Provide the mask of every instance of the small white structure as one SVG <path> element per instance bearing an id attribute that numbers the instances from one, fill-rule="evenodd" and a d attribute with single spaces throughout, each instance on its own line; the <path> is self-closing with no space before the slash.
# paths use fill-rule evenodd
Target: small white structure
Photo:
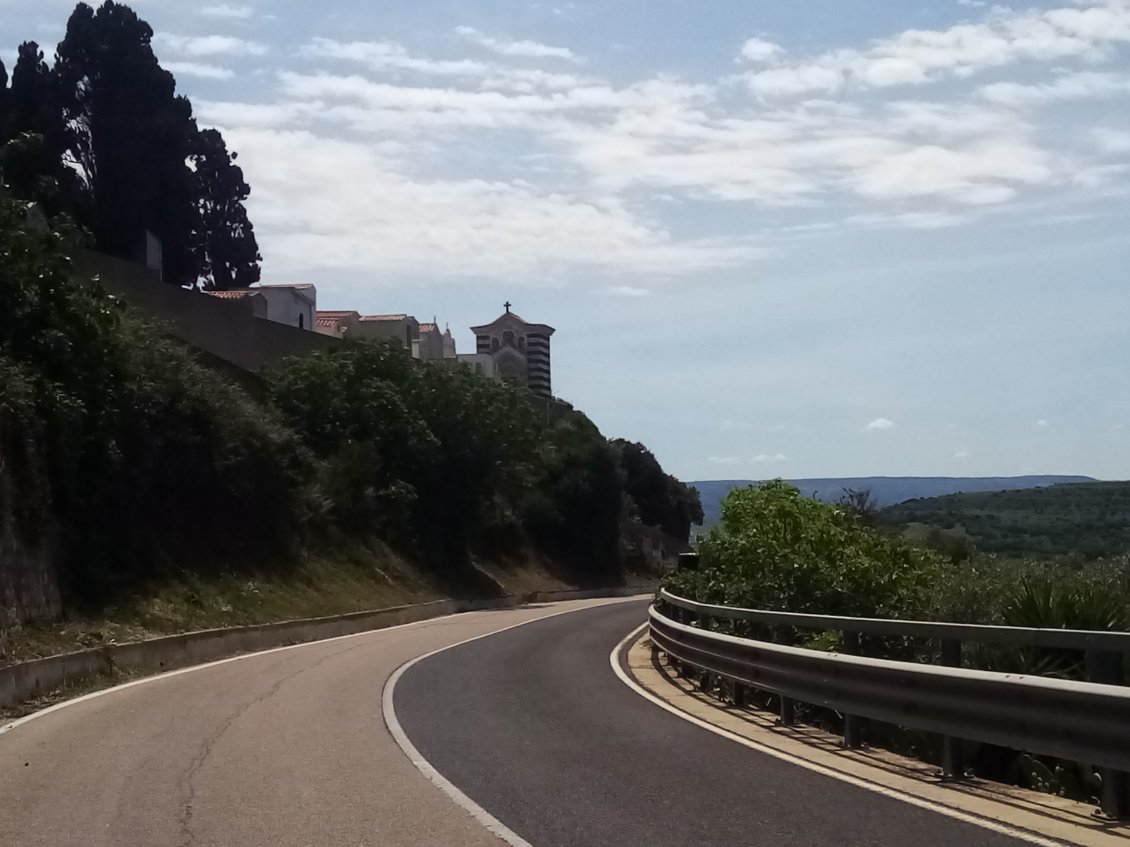
<path id="1" fill-rule="evenodd" d="M 476 353 L 474 354 L 457 354 L 456 358 L 459 363 L 470 369 L 477 375 L 483 376 L 490 379 L 499 380 L 500 377 L 495 366 L 494 358 L 488 353 Z"/>
<path id="2" fill-rule="evenodd" d="M 314 331 L 316 327 L 316 287 L 311 284 L 295 284 L 293 285 L 260 285 L 250 288 L 219 291 L 207 291 L 209 295 L 222 299 L 250 301 L 252 313 L 254 316 L 306 330 Z"/>

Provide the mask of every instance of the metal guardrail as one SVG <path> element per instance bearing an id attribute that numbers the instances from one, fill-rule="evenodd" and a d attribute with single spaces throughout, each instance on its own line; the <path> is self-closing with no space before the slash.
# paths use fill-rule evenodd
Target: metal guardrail
<path id="1" fill-rule="evenodd" d="M 1124 632 L 1015 627 L 958 623 L 836 616 L 783 612 L 711 605 L 679 597 L 662 589 L 659 596 L 662 601 L 697 614 L 728 619 L 752 621 L 772 625 L 788 625 L 801 628 L 958 641 L 1130 654 L 1130 633 Z"/>
<path id="2" fill-rule="evenodd" d="M 714 632 L 673 619 L 653 606 L 649 613 L 651 641 L 680 666 L 727 679 L 734 685 L 735 702 L 743 706 L 749 689 L 765 690 L 781 697 L 781 723 L 792 723 L 795 700 L 826 707 L 844 714 L 844 745 L 857 746 L 860 740 L 860 719 L 868 718 L 943 735 L 943 773 L 954 778 L 961 775 L 961 738 L 1099 766 L 1103 784 L 1101 805 L 1104 812 L 1114 818 L 1130 812 L 1126 773 L 1130 768 L 1130 688 L 1096 682 L 1082 682 L 879 659 L 786 646 Z M 672 614 L 683 616 L 678 610 L 711 616 L 845 631 L 845 648 L 858 647 L 858 633 L 909 635 L 943 640 L 945 664 L 960 665 L 960 641 L 954 656 L 954 625 L 970 640 L 1021 643 L 1007 627 L 984 627 L 791 614 L 710 606 L 663 593 L 659 601 L 670 605 Z M 1126 640 L 1086 639 L 1091 635 L 1125 635 L 1121 633 L 1065 633 L 1068 641 L 1039 644 L 1073 649 L 1102 648 L 1104 656 L 1123 657 L 1109 648 Z"/>

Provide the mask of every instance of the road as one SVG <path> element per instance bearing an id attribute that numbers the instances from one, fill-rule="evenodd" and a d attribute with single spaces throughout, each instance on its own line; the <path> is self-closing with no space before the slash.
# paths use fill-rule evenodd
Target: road
<path id="1" fill-rule="evenodd" d="M 403 847 L 410 845 L 496 847 L 500 842 L 439 791 L 407 760 L 384 727 L 380 699 L 385 681 L 400 664 L 432 650 L 512 624 L 593 603 L 581 601 L 548 607 L 472 613 L 252 656 L 154 680 L 73 704 L 0 734 L 0 843 L 5 847 Z"/>
<path id="2" fill-rule="evenodd" d="M 1014 845 L 1020 842 L 768 758 L 686 723 L 636 696 L 614 676 L 607 660 L 612 647 L 643 619 L 644 603 L 575 602 L 546 607 L 469 614 L 257 655 L 164 677 L 76 703 L 0 733 L 0 839 L 6 847 L 110 847 L 405 847 L 418 845 L 496 847 L 500 842 L 424 777 L 401 751 L 383 725 L 380 694 L 389 676 L 405 661 L 474 636 L 498 633 L 430 656 L 405 671 L 394 692 L 397 717 L 413 743 L 445 777 L 535 847 L 765 842 L 783 845 Z"/>
<path id="3" fill-rule="evenodd" d="M 904 847 L 951 847 L 962 843 L 990 847 L 1019 847 L 1023 842 L 823 776 L 740 746 L 656 707 L 627 688 L 612 672 L 608 655 L 621 639 L 644 619 L 646 603 L 635 602 L 561 616 L 444 651 L 411 667 L 398 682 L 395 693 L 395 710 L 410 740 L 431 765 L 479 805 L 535 847 L 594 847 L 601 845 L 773 844 L 782 847 Z"/>

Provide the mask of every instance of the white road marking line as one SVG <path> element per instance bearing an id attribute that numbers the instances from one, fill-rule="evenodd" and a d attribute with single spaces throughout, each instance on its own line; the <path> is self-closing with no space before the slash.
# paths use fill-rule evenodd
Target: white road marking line
<path id="1" fill-rule="evenodd" d="M 908 793 L 841 772 L 757 742 L 717 726 L 679 709 L 643 688 L 623 670 L 619 660 L 620 654 L 649 626 L 646 622 L 629 633 L 612 651 L 609 658 L 613 670 L 623 683 L 642 697 L 678 717 L 702 728 L 754 750 L 794 765 L 891 798 L 1042 847 L 1075 847 L 1072 843 L 1046 837 L 940 804 Z"/>
<path id="2" fill-rule="evenodd" d="M 638 601 L 641 596 L 625 598 L 618 598 L 584 607 L 563 610 L 469 638 L 454 644 L 439 648 L 409 661 L 399 667 L 386 682 L 382 696 L 382 708 L 385 724 L 391 735 L 410 761 L 423 775 L 490 832 L 512 847 L 534 847 L 532 845 L 484 809 L 441 774 L 423 756 L 407 737 L 396 715 L 394 701 L 396 685 L 404 673 L 420 662 L 445 651 L 485 638 L 527 625 L 562 615 L 613 604 L 634 601 Z"/>

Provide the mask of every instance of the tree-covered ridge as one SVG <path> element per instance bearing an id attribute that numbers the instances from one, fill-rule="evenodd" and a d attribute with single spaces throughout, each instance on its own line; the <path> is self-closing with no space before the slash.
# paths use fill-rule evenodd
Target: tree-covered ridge
<path id="1" fill-rule="evenodd" d="M 142 254 L 146 230 L 162 242 L 165 279 L 175 284 L 220 288 L 243 287 L 259 280 L 259 250 L 244 204 L 251 192 L 218 130 L 198 128 L 188 99 L 177 94 L 173 75 L 161 67 L 151 45 L 153 30 L 127 6 L 108 0 L 96 10 L 82 2 L 74 9 L 50 66 L 35 41 L 22 44 L 9 82 L 7 70 L 0 66 L 0 171 L 14 195 L 38 202 L 52 213 L 65 212 L 91 233 L 97 250 L 129 260 Z"/>
<path id="2" fill-rule="evenodd" d="M 1023 490 L 960 494 L 908 501 L 883 510 L 879 517 L 883 525 L 921 535 L 933 529 L 967 537 L 978 552 L 1014 556 L 1077 556 L 1090 559 L 1130 552 L 1130 482 L 1093 482 L 1058 485 Z"/>
<path id="3" fill-rule="evenodd" d="M 53 549 L 68 604 L 99 604 L 181 572 L 285 567 L 297 554 L 340 542 L 388 544 L 450 585 L 475 580 L 472 558 L 543 553 L 573 582 L 612 584 L 622 579 L 620 523 L 631 518 L 685 534 L 697 498 L 666 474 L 643 446 L 608 442 L 584 415 L 562 405 L 552 414 L 530 393 L 479 377 L 464 367 L 415 361 L 396 346 L 355 342 L 291 361 L 269 379 L 269 397 L 253 397 L 206 368 L 90 280 L 76 279 L 66 254 L 79 234 L 57 219 L 51 231 L 36 208 L 0 196 L 0 449 L 0 516 L 13 515 L 20 538 Z"/>

